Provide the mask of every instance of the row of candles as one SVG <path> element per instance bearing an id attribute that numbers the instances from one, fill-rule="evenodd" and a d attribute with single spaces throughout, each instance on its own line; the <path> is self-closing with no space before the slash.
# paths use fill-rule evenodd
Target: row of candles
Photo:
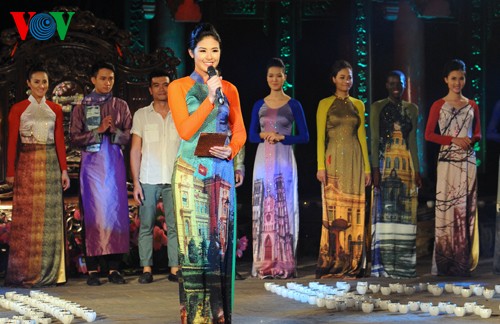
<path id="1" fill-rule="evenodd" d="M 88 308 L 82 306 L 78 304 L 58 297 L 52 296 L 44 292 L 36 290 L 32 290 L 29 295 L 20 294 L 14 291 L 8 291 L 4 295 L 0 295 L 0 307 L 17 312 L 22 315 L 15 315 L 12 319 L 6 318 L 0 318 L 0 324 L 7 323 L 14 323 L 47 324 L 52 322 L 52 316 L 65 324 L 69 324 L 74 320 L 75 316 L 81 317 L 88 322 L 93 322 L 96 318 L 96 312 Z M 46 314 L 50 314 L 51 317 L 47 317 Z"/>
<path id="2" fill-rule="evenodd" d="M 278 295 L 298 301 L 337 311 L 342 311 L 348 309 L 359 310 L 369 314 L 377 309 L 404 314 L 419 311 L 435 316 L 442 314 L 454 315 L 461 317 L 467 314 L 475 314 L 483 318 L 489 318 L 492 313 L 492 309 L 472 301 L 466 301 L 462 307 L 454 303 L 441 301 L 434 305 L 430 302 L 410 301 L 406 303 L 394 302 L 366 295 L 369 290 L 375 294 L 379 292 L 386 296 L 392 293 L 398 293 L 412 296 L 416 291 L 427 291 L 436 296 L 442 295 L 444 291 L 465 297 L 470 297 L 473 293 L 477 296 L 483 296 L 488 300 L 494 297 L 495 293 L 500 294 L 500 285 L 495 285 L 495 289 L 488 289 L 480 285 L 463 286 L 452 284 L 439 285 L 426 283 L 422 283 L 412 286 L 397 283 L 391 284 L 387 287 L 383 287 L 379 284 L 369 284 L 365 282 L 357 282 L 355 292 L 351 290 L 351 285 L 346 282 L 337 282 L 335 287 L 317 282 L 311 282 L 306 286 L 302 284 L 293 282 L 287 282 L 286 287 L 272 282 L 265 282 L 265 289 Z"/>

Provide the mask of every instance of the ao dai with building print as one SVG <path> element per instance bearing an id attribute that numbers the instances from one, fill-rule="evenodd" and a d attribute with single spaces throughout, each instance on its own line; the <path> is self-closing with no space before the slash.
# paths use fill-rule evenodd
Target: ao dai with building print
<path id="1" fill-rule="evenodd" d="M 211 157 L 201 157 L 194 154 L 201 132 L 230 134 L 229 115 L 239 108 L 239 98 L 235 87 L 232 91 L 224 91 L 227 100 L 224 105 L 215 105 L 191 139 L 181 141 L 172 178 L 172 187 L 179 245 L 179 281 L 180 285 L 181 323 L 231 323 L 231 318 L 234 276 L 234 234 L 236 214 L 233 161 Z M 172 97 L 169 91 L 169 101 L 172 105 L 172 110 L 186 108 L 189 115 L 195 114 L 208 95 L 208 88 L 199 74 L 193 72 L 190 76 L 175 80 L 170 84 L 176 97 Z M 182 102 L 186 107 L 175 106 L 172 102 Z M 233 139 L 242 134 L 233 131 Z"/>
<path id="2" fill-rule="evenodd" d="M 372 139 L 375 143 L 372 147 L 374 165 L 380 169 L 380 186 L 373 188 L 372 213 L 372 262 L 371 275 L 378 277 L 407 278 L 416 276 L 416 233 L 417 225 L 416 220 L 418 192 L 415 183 L 415 172 L 418 172 L 418 161 L 415 134 L 417 125 L 418 109 L 415 105 L 407 102 L 395 103 L 388 99 L 375 102 L 371 107 L 372 123 Z"/>
<path id="3" fill-rule="evenodd" d="M 273 145 L 265 141 L 258 145 L 254 166 L 253 179 L 252 221 L 253 227 L 253 260 L 252 275 L 262 278 L 266 277 L 285 278 L 296 276 L 296 253 L 299 219 L 296 160 L 291 146 L 279 142 Z M 291 107 L 287 104 L 277 109 L 270 108 L 262 101 L 262 106 L 259 111 L 260 132 L 276 132 L 283 135 L 291 135 L 294 116 Z"/>
<path id="4" fill-rule="evenodd" d="M 364 246 L 365 238 L 365 174 L 362 150 L 357 133 L 361 120 L 357 109 L 349 98 L 343 99 L 336 97 L 327 113 L 326 128 L 326 142 L 325 161 L 327 181 L 323 189 L 323 206 L 322 227 L 318 265 L 316 274 L 317 278 L 335 276 L 358 276 L 365 264 L 365 250 Z"/>

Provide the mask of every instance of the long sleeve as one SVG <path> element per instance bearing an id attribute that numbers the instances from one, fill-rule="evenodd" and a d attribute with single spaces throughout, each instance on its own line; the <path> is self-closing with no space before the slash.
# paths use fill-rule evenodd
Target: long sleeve
<path id="1" fill-rule="evenodd" d="M 214 108 L 214 104 L 210 103 L 208 97 L 203 100 L 198 108 L 191 115 L 189 113 L 186 101 L 186 95 L 195 82 L 190 76 L 175 80 L 168 86 L 168 96 L 169 104 L 174 122 L 179 135 L 184 140 L 190 140 L 198 131 Z M 237 154 L 246 141 L 246 132 L 242 117 L 239 96 L 236 87 L 227 81 L 222 80 L 222 90 L 226 97 L 229 108 L 229 124 L 231 128 L 231 139 L 229 145 L 232 149 L 231 160 Z"/>
<path id="2" fill-rule="evenodd" d="M 352 98 L 351 99 L 358 111 L 360 119 L 360 124 L 358 128 L 357 135 L 361 148 L 363 157 L 365 173 L 371 173 L 370 162 L 368 156 L 367 142 L 366 138 L 365 119 L 365 110 L 364 103 L 360 100 Z"/>
<path id="3" fill-rule="evenodd" d="M 244 163 L 245 155 L 245 146 L 243 146 L 234 158 L 233 160 L 234 164 L 234 170 L 236 171 L 240 171 L 244 176 L 245 172 L 245 167 Z"/>
<path id="4" fill-rule="evenodd" d="M 132 125 L 132 117 L 127 103 L 123 100 L 117 98 L 113 98 L 113 105 L 111 113 L 113 115 L 115 122 L 116 133 L 111 136 L 113 144 L 123 145 L 127 145 L 130 140 L 130 132 Z"/>
<path id="5" fill-rule="evenodd" d="M 265 100 L 261 99 L 254 104 L 254 105 L 252 109 L 251 117 L 251 121 L 249 131 L 249 141 L 252 143 L 260 143 L 264 141 L 264 140 L 260 138 L 261 127 L 260 124 L 259 112 Z"/>
<path id="6" fill-rule="evenodd" d="M 469 102 L 473 108 L 474 112 L 474 125 L 472 137 L 471 139 L 473 143 L 475 143 L 481 140 L 481 128 L 480 117 L 479 108 L 475 102 L 476 101 L 470 100 L 469 101 Z"/>
<path id="7" fill-rule="evenodd" d="M 500 100 L 498 101 L 497 101 L 493 109 L 493 112 L 487 128 L 486 135 L 487 139 L 495 142 L 500 143 L 500 133 L 498 129 L 500 122 Z"/>
<path id="8" fill-rule="evenodd" d="M 316 116 L 317 132 L 317 158 L 318 170 L 326 170 L 325 161 L 325 153 L 326 145 L 325 147 L 326 133 L 326 123 L 328 110 L 333 102 L 334 98 L 335 97 L 331 96 L 322 100 L 319 102 Z"/>
<path id="9" fill-rule="evenodd" d="M 230 159 L 233 159 L 238 153 L 245 143 L 247 138 L 246 134 L 246 130 L 244 124 L 242 116 L 240 103 L 239 96 L 238 92 L 235 86 L 230 83 L 226 81 L 223 84 L 223 90 L 228 100 L 229 106 L 229 121 L 231 129 L 231 140 L 229 144 L 232 150 L 232 153 Z"/>
<path id="10" fill-rule="evenodd" d="M 15 164 L 17 156 L 17 147 L 19 139 L 20 118 L 23 111 L 25 110 L 29 103 L 22 102 L 14 105 L 11 109 L 8 118 L 8 134 L 7 157 L 7 177 L 13 177 L 15 174 Z"/>
<path id="11" fill-rule="evenodd" d="M 380 113 L 382 109 L 385 105 L 386 99 L 380 100 L 372 104 L 370 108 L 370 120 L 371 142 L 371 164 L 373 168 L 379 168 L 380 166 L 379 156 L 380 136 Z"/>
<path id="12" fill-rule="evenodd" d="M 101 138 L 96 129 L 90 130 L 92 131 L 87 130 L 86 123 L 85 111 L 85 106 L 81 105 L 76 105 L 73 109 L 71 117 L 70 136 L 72 144 L 80 148 L 83 148 L 89 145 L 101 143 Z"/>
<path id="13" fill-rule="evenodd" d="M 210 103 L 208 97 L 204 100 L 196 111 L 190 115 L 188 111 L 186 100 L 187 91 L 191 88 L 195 81 L 188 77 L 175 80 L 168 86 L 168 100 L 174 122 L 179 135 L 184 140 L 189 140 L 201 127 L 208 116 L 214 108 L 214 104 Z M 227 95 L 225 89 L 222 90 Z"/>
<path id="14" fill-rule="evenodd" d="M 440 110 L 444 103 L 443 99 L 435 101 L 431 107 L 429 114 L 427 123 L 425 131 L 425 139 L 428 141 L 433 142 L 437 144 L 444 145 L 451 145 L 452 136 L 444 136 L 440 134 L 436 133 L 436 129 L 439 117 Z"/>
<path id="15" fill-rule="evenodd" d="M 47 102 L 48 106 L 53 110 L 56 116 L 54 132 L 54 137 L 56 150 L 61 171 L 67 170 L 66 153 L 66 148 L 64 139 L 63 116 L 62 110 L 61 106 L 51 102 Z"/>
<path id="16" fill-rule="evenodd" d="M 284 141 L 281 141 L 282 144 L 289 145 L 307 143 L 309 142 L 309 134 L 306 122 L 304 113 L 301 105 L 299 101 L 292 99 L 289 102 L 293 115 L 296 127 L 298 134 L 296 135 L 285 135 Z"/>
<path id="17" fill-rule="evenodd" d="M 410 112 L 412 125 L 412 129 L 409 135 L 409 142 L 408 144 L 412 159 L 414 170 L 416 172 L 420 172 L 419 164 L 418 151 L 417 140 L 416 136 L 418 125 L 418 107 L 411 103 L 407 103 L 409 112 Z"/>
<path id="18" fill-rule="evenodd" d="M 70 131 L 71 135 L 71 140 L 73 144 L 81 148 L 94 144 L 101 143 L 102 140 L 102 136 L 110 136 L 111 143 L 118 145 L 127 145 L 130 140 L 130 131 L 132 123 L 132 119 L 130 111 L 126 102 L 119 98 L 114 97 L 105 103 L 100 105 L 100 113 L 101 119 L 107 116 L 111 116 L 115 127 L 115 133 L 111 134 L 108 132 L 101 134 L 97 133 L 97 128 L 90 131 L 88 130 L 86 125 L 85 106 L 79 105 L 74 108 L 72 114 Z"/>

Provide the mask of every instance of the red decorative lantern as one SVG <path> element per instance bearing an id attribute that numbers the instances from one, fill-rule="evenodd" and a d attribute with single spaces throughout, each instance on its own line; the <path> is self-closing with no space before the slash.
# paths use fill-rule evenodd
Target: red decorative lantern
<path id="1" fill-rule="evenodd" d="M 176 22 L 198 22 L 201 20 L 202 14 L 201 16 L 201 11 L 199 5 L 194 2 L 194 0 L 184 0 L 178 7 L 174 17 Z"/>

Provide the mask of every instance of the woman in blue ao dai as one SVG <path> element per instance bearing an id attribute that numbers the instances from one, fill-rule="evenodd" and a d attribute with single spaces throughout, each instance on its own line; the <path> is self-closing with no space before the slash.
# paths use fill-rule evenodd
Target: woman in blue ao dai
<path id="1" fill-rule="evenodd" d="M 257 101 L 253 106 L 249 136 L 250 143 L 259 143 L 255 160 L 253 176 L 252 222 L 253 230 L 253 257 L 252 276 L 263 278 L 288 278 L 296 276 L 296 251 L 298 235 L 299 219 L 297 180 L 297 168 L 292 145 L 309 142 L 309 136 L 303 110 L 300 102 L 286 95 L 283 90 L 283 86 L 286 80 L 285 67 L 282 59 L 274 58 L 267 65 L 267 81 L 270 88 L 270 94 L 266 97 Z M 294 135 L 292 131 L 294 122 L 298 133 Z"/>

